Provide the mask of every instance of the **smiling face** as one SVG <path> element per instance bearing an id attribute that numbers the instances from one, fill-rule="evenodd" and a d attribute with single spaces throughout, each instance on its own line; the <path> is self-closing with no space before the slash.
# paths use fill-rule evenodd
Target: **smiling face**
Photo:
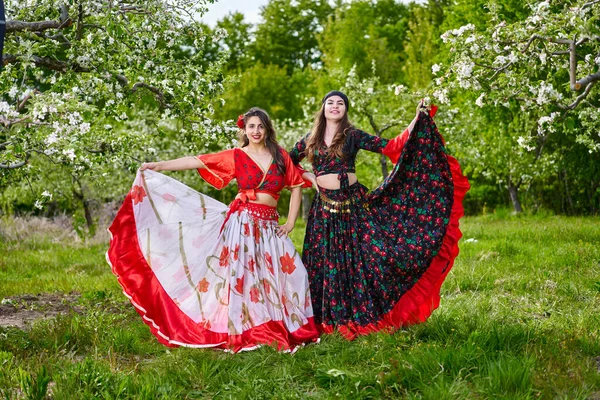
<path id="1" fill-rule="evenodd" d="M 340 121 L 344 116 L 346 112 L 346 107 L 344 101 L 341 97 L 336 95 L 337 96 L 332 96 L 328 98 L 325 102 L 324 107 L 324 115 L 327 120 Z"/>
<path id="2" fill-rule="evenodd" d="M 265 140 L 266 136 L 266 129 L 261 120 L 258 116 L 250 116 L 246 122 L 245 129 L 245 133 L 248 138 L 249 142 L 258 145 L 263 144 Z"/>

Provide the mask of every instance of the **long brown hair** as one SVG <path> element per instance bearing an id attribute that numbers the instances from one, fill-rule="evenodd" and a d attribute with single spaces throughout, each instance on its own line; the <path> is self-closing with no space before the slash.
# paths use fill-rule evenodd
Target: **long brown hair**
<path id="1" fill-rule="evenodd" d="M 315 115 L 312 129 L 307 144 L 305 153 L 308 161 L 312 163 L 316 153 L 321 149 L 326 147 L 324 139 L 326 128 L 325 107 L 325 103 L 323 103 L 320 109 Z M 348 118 L 347 108 L 340 122 L 339 129 L 336 133 L 331 144 L 327 149 L 329 153 L 328 156 L 331 157 L 343 158 L 343 147 L 345 143 L 346 135 L 347 131 L 353 127 Z"/>
<path id="2" fill-rule="evenodd" d="M 247 122 L 250 118 L 255 116 L 258 117 L 265 128 L 266 133 L 265 138 L 265 145 L 276 163 L 279 173 L 285 174 L 285 164 L 283 156 L 280 151 L 280 147 L 277 142 L 276 137 L 276 133 L 273 127 L 271 119 L 265 110 L 257 107 L 252 107 L 243 115 L 244 125 L 246 128 Z M 243 129 L 239 134 L 240 147 L 245 147 L 249 145 L 249 140 Z"/>

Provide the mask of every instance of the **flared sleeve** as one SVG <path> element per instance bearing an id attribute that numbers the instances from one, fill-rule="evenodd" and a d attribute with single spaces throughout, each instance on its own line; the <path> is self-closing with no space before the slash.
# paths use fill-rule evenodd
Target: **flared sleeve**
<path id="1" fill-rule="evenodd" d="M 299 166 L 296 166 L 289 155 L 283 148 L 281 152 L 284 158 L 285 166 L 284 186 L 288 188 L 301 187 L 306 187 L 304 179 L 302 177 L 302 173 L 306 172 Z"/>
<path id="2" fill-rule="evenodd" d="M 296 170 L 300 177 L 307 171 L 301 166 L 300 162 L 304 159 L 306 155 L 305 151 L 307 146 L 306 143 L 307 139 L 310 134 L 307 134 L 306 136 L 297 142 L 289 153 L 289 157 L 294 169 Z M 312 187 L 312 183 L 303 179 L 302 178 L 303 183 L 302 188 L 308 188 Z M 286 166 L 286 172 L 287 170 L 287 164 Z"/>
<path id="3" fill-rule="evenodd" d="M 229 149 L 217 153 L 198 155 L 197 158 L 204 164 L 204 168 L 198 168 L 198 172 L 204 180 L 217 189 L 223 189 L 235 176 L 234 149 Z"/>
<path id="4" fill-rule="evenodd" d="M 402 150 L 408 139 L 410 135 L 410 133 L 407 128 L 403 133 L 392 139 L 388 141 L 384 148 L 382 149 L 381 154 L 387 156 L 393 164 L 397 163 L 402 153 Z"/>

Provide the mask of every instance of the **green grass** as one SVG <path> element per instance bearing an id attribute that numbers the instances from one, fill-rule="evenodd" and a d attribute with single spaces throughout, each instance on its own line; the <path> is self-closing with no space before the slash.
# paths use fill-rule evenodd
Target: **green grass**
<path id="1" fill-rule="evenodd" d="M 600 374 L 596 361 L 600 354 L 600 218 L 581 218 L 489 215 L 462 219 L 463 240 L 461 252 L 442 290 L 442 304 L 427 322 L 390 334 L 375 334 L 349 342 L 337 335 L 324 335 L 319 344 L 306 346 L 293 355 L 280 354 L 270 348 L 232 355 L 215 351 L 160 346 L 123 295 L 104 258 L 105 244 L 87 246 L 68 242 L 52 243 L 52 238 L 20 241 L 10 240 L 0 242 L 0 298 L 14 298 L 19 295 L 45 293 L 80 293 L 75 311 L 35 323 L 30 329 L 0 328 L 0 396 L 42 398 L 48 394 L 57 399 L 119 398 L 152 399 L 161 398 L 274 399 L 370 399 L 387 398 L 462 399 L 466 398 L 533 399 L 541 398 L 600 399 Z M 291 236 L 300 250 L 304 227 L 300 223 Z"/>

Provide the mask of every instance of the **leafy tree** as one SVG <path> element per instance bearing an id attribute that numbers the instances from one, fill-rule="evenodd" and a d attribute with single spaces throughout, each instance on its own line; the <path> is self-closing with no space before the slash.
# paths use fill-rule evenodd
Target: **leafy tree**
<path id="1" fill-rule="evenodd" d="M 270 0 L 268 4 L 262 8 L 261 15 L 264 21 L 257 27 L 254 48 L 254 60 L 266 65 L 273 64 L 285 69 L 290 75 L 295 68 L 303 69 L 320 65 L 321 61 L 321 55 L 315 33 L 321 31 L 326 20 L 332 10 L 327 0 Z"/>
<path id="2" fill-rule="evenodd" d="M 220 41 L 225 31 L 219 30 L 212 36 L 206 36 L 204 27 L 193 19 L 212 1 L 204 0 L 191 4 L 184 0 L 105 3 L 80 1 L 72 5 L 51 0 L 39 0 L 33 8 L 26 2 L 8 0 L 4 67 L 0 75 L 0 185 L 16 184 L 21 179 L 35 180 L 44 168 L 65 167 L 68 180 L 93 183 L 98 176 L 111 173 L 116 168 L 136 165 L 145 156 L 152 157 L 158 145 L 181 149 L 183 145 L 196 152 L 230 131 L 229 126 L 212 120 L 212 100 L 222 92 L 222 60 L 207 61 L 200 50 L 206 41 Z"/>
<path id="3" fill-rule="evenodd" d="M 217 109 L 216 116 L 224 120 L 234 118 L 251 107 L 256 106 L 263 108 L 275 119 L 299 118 L 302 114 L 300 94 L 308 84 L 307 74 L 299 70 L 295 71 L 290 77 L 285 68 L 273 64 L 265 65 L 259 62 L 244 71 L 228 85 L 227 91 L 223 95 L 223 104 Z"/>
<path id="4" fill-rule="evenodd" d="M 252 63 L 253 54 L 252 45 L 254 37 L 253 30 L 253 24 L 244 21 L 244 15 L 238 12 L 227 15 L 216 23 L 217 29 L 225 30 L 228 34 L 219 41 L 220 49 L 228 52 L 228 56 L 224 67 L 228 71 L 243 71 L 250 67 Z"/>
<path id="5" fill-rule="evenodd" d="M 472 19 L 471 23 L 449 30 L 442 35 L 442 39 L 450 48 L 447 62 L 433 65 L 437 87 L 433 95 L 440 101 L 448 102 L 450 98 L 464 98 L 457 103 L 468 108 L 471 115 L 479 115 L 493 126 L 509 126 L 507 131 L 499 129 L 502 134 L 485 136 L 480 133 L 486 129 L 469 122 L 469 126 L 479 130 L 469 132 L 466 136 L 479 134 L 480 144 L 474 136 L 471 144 L 478 156 L 472 158 L 475 169 L 496 176 L 497 182 L 505 185 L 516 211 L 522 210 L 518 192 L 525 188 L 528 193 L 534 182 L 547 182 L 559 174 L 557 165 L 565 164 L 571 150 L 585 145 L 592 153 L 600 149 L 600 142 L 596 134 L 600 127 L 597 116 L 598 94 L 593 87 L 600 78 L 600 40 L 598 22 L 600 8 L 596 2 L 538 2 L 524 5 L 488 2 L 488 19 Z M 481 156 L 489 153 L 499 153 L 494 157 Z M 600 181 L 597 175 L 592 178 L 593 183 Z M 498 142 L 499 137 L 505 137 L 504 141 Z M 503 122 L 507 115 L 514 115 Z"/>
<path id="6" fill-rule="evenodd" d="M 358 77 L 366 77 L 372 74 L 372 60 L 378 65 L 377 74 L 385 83 L 402 82 L 402 66 L 404 59 L 404 46 L 408 28 L 409 14 L 409 8 L 405 4 L 391 0 L 373 2 L 364 0 L 345 3 L 336 8 L 334 16 L 329 20 L 323 32 L 319 37 L 319 44 L 322 52 L 325 65 L 328 70 L 341 69 L 348 72 L 353 67 Z"/>

